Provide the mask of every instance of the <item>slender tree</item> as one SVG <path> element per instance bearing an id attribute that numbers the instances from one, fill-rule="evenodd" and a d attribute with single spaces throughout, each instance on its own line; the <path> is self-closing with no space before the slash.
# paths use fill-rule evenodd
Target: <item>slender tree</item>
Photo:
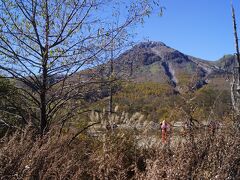
<path id="1" fill-rule="evenodd" d="M 234 67 L 233 74 L 233 79 L 231 85 L 231 95 L 233 108 L 236 114 L 237 118 L 239 118 L 240 116 L 240 58 L 239 47 L 238 38 L 237 27 L 235 15 L 235 11 L 233 5 L 231 5 L 232 14 L 233 26 L 235 42 L 236 54 L 237 63 L 234 63 L 237 65 Z M 238 119 L 237 125 L 239 126 L 239 121 Z"/>
<path id="2" fill-rule="evenodd" d="M 109 90 L 109 113 L 112 113 L 113 109 L 113 90 L 112 83 L 110 83 Z M 110 64 L 110 82 L 113 76 L 114 69 L 113 68 L 113 60 L 114 56 L 113 52 L 114 54 L 113 48 L 114 50 L 114 41 L 112 41 L 111 55 Z"/>

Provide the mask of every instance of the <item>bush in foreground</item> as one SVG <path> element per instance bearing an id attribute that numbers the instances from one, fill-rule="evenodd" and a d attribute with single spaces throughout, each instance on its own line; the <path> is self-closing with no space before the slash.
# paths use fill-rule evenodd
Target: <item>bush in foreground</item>
<path id="1" fill-rule="evenodd" d="M 238 132 L 228 127 L 228 131 L 223 129 L 215 134 L 203 133 L 195 137 L 194 141 L 186 139 L 172 146 L 164 145 L 145 148 L 139 146 L 133 134 L 133 130 L 123 130 L 107 131 L 96 137 L 92 137 L 86 132 L 81 134 L 69 144 L 74 134 L 70 132 L 59 137 L 57 131 L 53 130 L 41 138 L 34 136 L 35 132 L 30 127 L 24 132 L 20 133 L 16 133 L 10 137 L 1 138 L 0 155 L 0 175 L 1 179 L 150 179 L 233 179 L 240 179 L 240 137 Z"/>

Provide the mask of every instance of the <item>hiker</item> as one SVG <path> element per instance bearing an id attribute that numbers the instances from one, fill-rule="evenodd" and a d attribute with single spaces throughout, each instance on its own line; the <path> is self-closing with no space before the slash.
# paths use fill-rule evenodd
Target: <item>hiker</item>
<path id="1" fill-rule="evenodd" d="M 166 141 L 167 135 L 167 131 L 168 131 L 170 127 L 168 123 L 164 120 L 163 120 L 161 124 L 160 122 L 160 125 L 162 133 L 162 143 L 165 143 Z"/>

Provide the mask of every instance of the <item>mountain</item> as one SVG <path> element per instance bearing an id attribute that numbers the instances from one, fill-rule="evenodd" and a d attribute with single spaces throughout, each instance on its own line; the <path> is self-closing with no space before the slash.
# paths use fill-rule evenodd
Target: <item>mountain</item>
<path id="1" fill-rule="evenodd" d="M 116 74 L 127 74 L 129 78 L 135 82 L 156 82 L 165 84 L 169 84 L 179 93 L 201 88 L 212 81 L 219 81 L 220 86 L 225 83 L 226 78 L 231 72 L 234 66 L 234 56 L 230 55 L 224 57 L 217 61 L 209 61 L 190 56 L 172 48 L 161 42 L 155 42 L 152 41 L 148 42 L 144 42 L 140 43 L 129 50 L 122 54 L 115 60 L 114 66 Z"/>
<path id="2" fill-rule="evenodd" d="M 187 119 L 189 115 L 200 121 L 208 121 L 212 119 L 216 119 L 222 122 L 231 117 L 231 103 L 230 90 L 231 74 L 233 70 L 235 60 L 233 55 L 227 55 L 216 61 L 208 61 L 185 54 L 177 50 L 172 48 L 161 42 L 143 42 L 136 45 L 122 54 L 114 60 L 114 71 L 117 76 L 127 80 L 120 84 L 119 88 L 114 90 L 113 103 L 118 106 L 120 112 L 127 112 L 131 114 L 137 112 L 142 112 L 147 120 L 157 122 L 163 118 L 169 121 L 183 121 Z M 109 90 L 109 86 L 102 85 L 100 90 L 97 94 L 94 90 L 88 97 L 96 97 L 94 103 L 94 108 L 100 110 L 108 105 Z M 94 73 L 90 72 L 89 74 L 96 74 L 101 77 L 109 75 L 109 63 L 105 64 L 93 69 Z M 119 84 L 116 83 L 117 88 Z"/>

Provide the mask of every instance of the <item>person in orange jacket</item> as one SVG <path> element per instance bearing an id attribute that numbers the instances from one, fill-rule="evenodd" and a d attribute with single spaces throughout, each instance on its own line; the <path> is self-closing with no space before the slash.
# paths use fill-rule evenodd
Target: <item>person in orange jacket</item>
<path id="1" fill-rule="evenodd" d="M 164 119 L 160 125 L 162 133 L 162 143 L 165 143 L 167 138 L 167 131 L 168 131 L 170 127 L 168 123 L 167 123 Z"/>

